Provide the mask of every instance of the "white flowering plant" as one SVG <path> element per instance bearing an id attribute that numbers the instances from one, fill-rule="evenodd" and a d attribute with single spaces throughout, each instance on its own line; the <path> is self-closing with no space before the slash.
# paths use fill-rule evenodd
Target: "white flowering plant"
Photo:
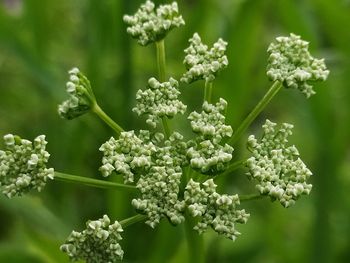
<path id="1" fill-rule="evenodd" d="M 308 43 L 295 34 L 277 38 L 268 48 L 267 76 L 273 83 L 267 93 L 236 129 L 226 123 L 227 101 L 221 98 L 217 102 L 212 102 L 213 84 L 220 72 L 228 67 L 228 59 L 225 54 L 228 44 L 220 38 L 211 48 L 204 44 L 198 33 L 194 33 L 185 51 L 184 64 L 186 70 L 179 80 L 167 76 L 165 60 L 165 37 L 174 29 L 186 24 L 179 12 L 177 3 L 161 5 L 155 9 L 155 4 L 147 0 L 134 15 L 124 15 L 124 21 L 128 26 L 127 31 L 142 47 L 155 43 L 157 57 L 158 75 L 145 82 L 145 88 L 136 92 L 136 105 L 132 110 L 138 115 L 145 115 L 149 130 L 125 130 L 108 116 L 99 106 L 88 78 L 76 67 L 69 71 L 69 80 L 66 85 L 68 99 L 58 106 L 58 113 L 62 118 L 72 120 L 92 111 L 116 133 L 99 148 L 103 155 L 99 171 L 103 177 L 122 176 L 124 183 L 116 183 L 105 180 L 88 178 L 59 172 L 47 167 L 50 155 L 45 149 L 47 143 L 44 135 L 40 135 L 32 142 L 11 134 L 4 135 L 4 150 L 0 150 L 0 185 L 2 193 L 9 198 L 26 194 L 32 190 L 42 191 L 48 180 L 57 180 L 122 191 L 131 192 L 134 196 L 131 203 L 136 215 L 113 223 L 106 214 L 101 219 L 86 222 L 86 229 L 81 232 L 73 231 L 61 247 L 72 261 L 101 262 L 116 262 L 123 259 L 122 238 L 123 229 L 141 221 L 155 229 L 162 219 L 174 225 L 186 224 L 190 256 L 193 262 L 201 258 L 197 235 L 211 229 L 221 235 L 234 241 L 241 234 L 237 229 L 237 225 L 247 223 L 250 214 L 240 207 L 242 202 L 267 197 L 273 201 L 278 200 L 285 208 L 294 205 L 301 195 L 308 195 L 312 187 L 308 180 L 312 173 L 301 159 L 295 145 L 288 145 L 288 138 L 292 133 L 293 125 L 286 123 L 279 125 L 266 119 L 261 138 L 252 135 L 248 137 L 246 146 L 251 155 L 245 160 L 235 160 L 233 153 L 235 144 L 241 139 L 250 125 L 282 87 L 300 90 L 307 98 L 315 94 L 312 86 L 317 81 L 325 81 L 329 73 L 323 60 L 312 57 L 308 50 Z M 248 178 L 256 184 L 257 192 L 244 195 L 233 193 L 217 193 L 216 177 L 231 174 L 237 168 L 245 168 Z M 187 107 L 181 100 L 181 87 L 196 81 L 204 81 L 202 108 L 187 114 Z M 186 115 L 193 133 L 192 138 L 187 138 L 171 124 L 172 118 L 177 114 Z"/>

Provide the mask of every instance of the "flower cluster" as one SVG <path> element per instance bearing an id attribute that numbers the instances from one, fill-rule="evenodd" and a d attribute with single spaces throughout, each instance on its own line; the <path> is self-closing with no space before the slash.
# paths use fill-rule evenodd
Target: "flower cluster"
<path id="1" fill-rule="evenodd" d="M 123 18 L 124 22 L 128 25 L 127 31 L 133 38 L 137 39 L 137 41 L 140 45 L 145 46 L 151 43 L 164 39 L 167 34 L 173 29 L 181 26 L 185 24 L 183 19 L 178 10 L 178 6 L 176 2 L 166 5 L 161 5 L 155 10 L 155 6 L 153 2 L 148 0 L 143 4 L 142 4 L 137 12 L 133 16 L 125 15 Z"/>
<path id="2" fill-rule="evenodd" d="M 138 180 L 136 185 L 141 194 L 140 198 L 135 198 L 132 202 L 133 206 L 140 212 L 148 215 L 148 219 L 146 223 L 152 227 L 156 226 L 162 217 L 166 216 L 174 224 L 180 224 L 184 219 L 181 213 L 183 209 L 183 202 L 178 200 L 179 189 L 182 173 L 181 167 L 188 164 L 186 156 L 187 145 L 183 140 L 183 136 L 175 132 L 166 140 L 164 140 L 164 135 L 159 133 L 152 134 L 148 131 L 141 131 L 137 137 L 132 130 L 128 132 L 122 132 L 118 140 L 112 138 L 101 146 L 100 150 L 104 153 L 103 164 L 100 169 L 102 173 L 106 176 L 110 175 L 112 171 L 123 174 L 125 182 L 133 182 L 137 175 Z"/>
<path id="3" fill-rule="evenodd" d="M 102 160 L 103 165 L 99 168 L 103 176 L 109 176 L 114 170 L 118 173 L 122 174 L 124 178 L 124 182 L 127 183 L 134 182 L 134 174 L 138 171 L 142 172 L 151 167 L 151 158 L 152 154 L 156 151 L 156 146 L 150 141 L 146 142 L 135 135 L 134 131 L 130 131 L 128 132 L 122 132 L 117 140 L 113 137 L 108 141 L 101 146 L 99 150 L 103 152 L 104 156 Z M 140 131 L 141 135 L 146 133 L 150 133 L 147 131 Z"/>
<path id="4" fill-rule="evenodd" d="M 166 117 L 170 118 L 174 117 L 178 113 L 184 114 L 186 110 L 186 106 L 182 102 L 178 100 L 178 96 L 180 95 L 180 91 L 178 89 L 178 83 L 175 79 L 171 78 L 166 82 L 161 83 L 154 78 L 150 78 L 148 82 L 148 88 L 145 90 L 138 90 L 136 97 L 137 104 L 133 111 L 140 115 L 144 114 L 148 114 L 148 118 L 146 122 L 150 125 L 155 128 L 159 118 Z"/>
<path id="5" fill-rule="evenodd" d="M 238 210 L 237 207 L 240 203 L 238 195 L 221 195 L 216 192 L 216 188 L 217 186 L 212 179 L 210 179 L 203 183 L 201 188 L 200 183 L 196 182 L 191 179 L 188 183 L 184 194 L 184 198 L 190 215 L 194 217 L 199 217 L 199 220 L 194 229 L 201 233 L 205 232 L 210 227 L 218 233 L 234 241 L 240 233 L 236 230 L 235 225 L 237 223 L 245 224 L 247 221 L 250 215 L 243 210 Z"/>
<path id="6" fill-rule="evenodd" d="M 86 224 L 86 229 L 81 232 L 72 231 L 69 237 L 67 238 L 66 243 L 59 248 L 68 255 L 72 261 L 84 260 L 88 263 L 117 262 L 122 259 L 124 253 L 119 243 L 122 238 L 120 233 L 123 232 L 121 224 L 116 220 L 112 225 L 108 216 L 104 215 L 101 219 L 94 221 L 88 221 Z"/>
<path id="7" fill-rule="evenodd" d="M 208 82 L 213 81 L 218 73 L 218 72 L 227 67 L 228 63 L 228 60 L 225 54 L 227 43 L 220 38 L 213 46 L 210 50 L 208 46 L 202 43 L 200 36 L 196 33 L 189 39 L 190 45 L 185 51 L 186 56 L 183 62 L 188 70 L 181 79 L 182 82 L 189 83 L 200 79 L 204 79 Z"/>
<path id="8" fill-rule="evenodd" d="M 182 171 L 181 167 L 177 166 L 173 167 L 171 164 L 168 166 L 153 166 L 148 173 L 149 174 L 142 175 L 137 184 L 137 188 L 141 191 L 141 198 L 132 200 L 132 204 L 139 212 L 147 214 L 148 218 L 146 223 L 153 228 L 159 223 L 162 217 L 166 216 L 172 224 L 177 225 L 184 221 L 184 217 L 182 213 L 185 207 L 184 201 L 178 201 L 179 187 L 181 181 Z"/>
<path id="9" fill-rule="evenodd" d="M 269 195 L 272 200 L 278 199 L 281 204 L 286 207 L 293 205 L 298 198 L 303 194 L 309 194 L 313 185 L 305 183 L 312 174 L 310 171 L 299 157 L 299 153 L 295 146 L 287 146 L 288 140 L 288 136 L 292 134 L 292 124 L 283 123 L 280 128 L 276 129 L 276 124 L 266 119 L 266 122 L 263 126 L 264 134 L 259 143 L 253 134 L 248 139 L 248 148 L 252 153 L 252 157 L 248 159 L 246 164 L 249 170 L 248 176 L 258 181 L 257 188 L 261 194 Z"/>
<path id="10" fill-rule="evenodd" d="M 54 168 L 46 168 L 46 167 L 50 154 L 45 150 L 47 142 L 45 140 L 45 136 L 41 135 L 35 138 L 33 143 L 28 140 L 20 138 L 11 134 L 4 135 L 5 152 L 0 150 L 0 184 L 3 194 L 10 198 L 14 196 L 20 196 L 23 194 L 28 192 L 33 189 L 39 191 L 41 191 L 46 184 L 48 179 L 53 179 L 54 175 Z"/>
<path id="11" fill-rule="evenodd" d="M 78 68 L 74 68 L 69 71 L 70 78 L 66 85 L 66 90 L 69 95 L 68 99 L 58 106 L 58 112 L 61 117 L 69 120 L 80 116 L 84 114 L 90 110 L 96 101 L 88 79 L 82 74 Z"/>
<path id="12" fill-rule="evenodd" d="M 196 140 L 193 146 L 188 149 L 187 155 L 190 160 L 191 167 L 199 170 L 203 173 L 210 173 L 212 174 L 224 170 L 229 161 L 232 159 L 233 148 L 227 144 L 221 145 L 220 143 L 223 138 L 232 136 L 232 130 L 231 126 L 225 124 L 225 117 L 223 114 L 227 108 L 227 103 L 224 99 L 220 99 L 220 101 L 214 105 L 204 101 L 202 113 L 192 112 L 188 118 L 191 122 L 192 130 L 199 135 Z"/>
<path id="13" fill-rule="evenodd" d="M 281 81 L 286 87 L 299 89 L 304 94 L 309 97 L 315 93 L 310 82 L 323 81 L 328 77 L 329 73 L 324 62 L 324 59 L 317 59 L 311 56 L 308 50 L 309 43 L 301 39 L 301 37 L 291 33 L 289 37 L 277 37 L 275 42 L 271 43 L 268 49 L 269 57 L 269 61 L 267 69 L 267 76 L 273 81 Z"/>

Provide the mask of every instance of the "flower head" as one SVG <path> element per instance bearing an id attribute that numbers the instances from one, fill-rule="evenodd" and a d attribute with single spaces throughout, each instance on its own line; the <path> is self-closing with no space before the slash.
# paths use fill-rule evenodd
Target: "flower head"
<path id="1" fill-rule="evenodd" d="M 88 221 L 86 224 L 86 229 L 81 232 L 72 231 L 72 232 L 60 249 L 68 255 L 72 261 L 86 260 L 89 263 L 112 262 L 117 262 L 122 260 L 124 253 L 119 243 L 122 238 L 121 233 L 123 230 L 121 224 L 116 220 L 112 225 L 108 216 L 104 215 L 101 219 L 94 221 Z"/>
<path id="2" fill-rule="evenodd" d="M 200 217 L 194 229 L 201 233 L 205 232 L 210 227 L 218 233 L 234 241 L 240 234 L 235 228 L 236 223 L 246 223 L 250 215 L 243 210 L 238 210 L 237 207 L 240 203 L 238 195 L 221 195 L 216 192 L 216 188 L 217 186 L 211 178 L 202 184 L 196 182 L 191 179 L 188 183 L 184 195 L 185 202 L 190 215 L 194 217 Z"/>
<path id="3" fill-rule="evenodd" d="M 188 149 L 187 154 L 192 168 L 199 170 L 203 173 L 214 174 L 224 170 L 226 166 L 232 158 L 233 148 L 227 144 L 220 144 L 223 138 L 231 136 L 233 132 L 231 126 L 225 124 L 225 116 L 222 114 L 226 111 L 227 103 L 224 99 L 220 99 L 220 101 L 214 105 L 204 101 L 202 113 L 192 112 L 188 118 L 191 122 L 192 130 L 199 135 L 194 143 L 194 145 Z"/>
<path id="4" fill-rule="evenodd" d="M 14 196 L 20 196 L 23 194 L 28 192 L 33 189 L 39 191 L 41 191 L 46 184 L 48 179 L 53 179 L 54 175 L 54 168 L 46 168 L 46 167 L 50 154 L 45 150 L 47 142 L 45 140 L 45 136 L 41 135 L 35 138 L 33 144 L 31 141 L 20 138 L 11 134 L 4 135 L 5 151 L 0 151 L 0 185 L 3 194 L 10 198 Z"/>
<path id="5" fill-rule="evenodd" d="M 256 186 L 260 193 L 270 196 L 272 200 L 278 199 L 283 206 L 287 207 L 293 205 L 301 195 L 310 193 L 312 185 L 306 183 L 307 179 L 313 174 L 310 171 L 299 157 L 299 153 L 295 146 L 287 146 L 288 140 L 288 136 L 292 134 L 293 125 L 285 123 L 284 122 L 280 128 L 276 129 L 276 124 L 266 119 L 266 122 L 263 126 L 264 133 L 262 138 L 259 142 L 252 134 L 248 139 L 248 148 L 252 153 L 252 157 L 248 159 L 246 164 L 249 170 L 248 176 L 258 182 Z"/>
<path id="6" fill-rule="evenodd" d="M 141 197 L 132 200 L 132 205 L 139 211 L 146 214 L 149 217 L 146 223 L 153 228 L 159 223 L 162 217 L 167 217 L 172 224 L 177 225 L 184 221 L 184 217 L 182 213 L 184 209 L 184 202 L 178 200 L 178 196 L 182 173 L 181 167 L 174 167 L 170 165 L 165 166 L 154 166 L 150 169 L 148 174 L 143 175 L 142 174 L 137 184 L 137 188 L 141 191 Z"/>
<path id="7" fill-rule="evenodd" d="M 151 159 L 152 155 L 157 150 L 155 145 L 150 141 L 146 141 L 139 137 L 135 135 L 134 131 L 127 132 L 122 132 L 117 140 L 112 137 L 105 143 L 101 146 L 99 150 L 103 152 L 104 156 L 102 160 L 103 165 L 100 168 L 101 173 L 102 171 L 103 176 L 108 176 L 114 171 L 123 175 L 125 184 L 126 183 L 134 182 L 134 173 L 139 172 L 143 172 L 148 169 L 151 165 Z M 148 131 L 142 131 L 143 133 Z"/>
<path id="8" fill-rule="evenodd" d="M 317 81 L 325 81 L 329 74 L 323 59 L 317 59 L 311 56 L 308 49 L 309 43 L 301 39 L 301 37 L 291 33 L 289 37 L 277 37 L 275 42 L 271 43 L 268 49 L 269 57 L 267 69 L 267 76 L 273 81 L 281 81 L 285 87 L 298 89 L 308 97 L 316 93 L 315 92 L 312 87 L 311 83 Z"/>
<path id="9" fill-rule="evenodd" d="M 80 116 L 84 114 L 89 111 L 96 102 L 95 97 L 91 88 L 89 80 L 82 74 L 78 68 L 74 68 L 69 71 L 70 78 L 66 85 L 66 90 L 69 95 L 68 99 L 58 106 L 58 112 L 61 117 L 69 120 Z"/>
<path id="10" fill-rule="evenodd" d="M 147 0 L 144 4 L 142 4 L 138 10 L 133 16 L 127 15 L 123 17 L 124 22 L 128 25 L 127 31 L 133 38 L 137 39 L 137 41 L 140 45 L 145 46 L 151 43 L 164 39 L 167 34 L 173 29 L 181 26 L 185 24 L 185 23 L 182 17 L 179 13 L 177 3 L 175 2 L 165 5 L 160 5 L 155 11 L 155 4 L 151 1 Z"/>
<path id="11" fill-rule="evenodd" d="M 186 106 L 178 99 L 180 92 L 178 89 L 178 81 L 172 78 L 170 78 L 168 82 L 161 83 L 154 78 L 150 78 L 148 82 L 148 88 L 145 90 L 139 90 L 136 95 L 137 106 L 132 110 L 139 115 L 145 114 L 149 115 L 146 122 L 150 125 L 155 128 L 160 118 L 165 117 L 171 118 L 179 113 L 183 114 L 186 110 Z"/>
<path id="12" fill-rule="evenodd" d="M 189 39 L 190 45 L 185 51 L 186 56 L 183 62 L 187 69 L 187 71 L 181 79 L 182 82 L 189 83 L 193 82 L 200 79 L 203 79 L 207 81 L 213 81 L 218 73 L 222 70 L 228 66 L 228 60 L 225 54 L 227 43 L 220 38 L 213 46 L 210 50 L 207 45 L 203 44 L 199 35 L 195 33 L 192 38 Z"/>

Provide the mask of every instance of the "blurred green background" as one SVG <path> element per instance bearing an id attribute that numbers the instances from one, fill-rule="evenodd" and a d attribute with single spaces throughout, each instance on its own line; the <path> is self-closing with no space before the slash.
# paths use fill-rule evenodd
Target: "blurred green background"
<path id="1" fill-rule="evenodd" d="M 247 224 L 238 226 L 242 236 L 234 243 L 211 232 L 205 234 L 206 262 L 350 262 L 350 41 L 350 0 L 191 0 L 178 2 L 187 26 L 173 31 L 166 39 L 168 74 L 178 79 L 184 71 L 182 63 L 184 49 L 193 32 L 199 32 L 204 42 L 210 44 L 221 37 L 229 42 L 227 54 L 230 64 L 214 84 L 214 98 L 224 97 L 229 103 L 227 118 L 234 130 L 263 95 L 270 85 L 265 75 L 267 45 L 277 36 L 294 32 L 311 42 L 311 50 L 315 57 L 324 57 L 331 73 L 326 83 L 315 85 L 316 95 L 308 100 L 300 93 L 293 90 L 282 90 L 249 129 L 255 133 L 267 117 L 274 122 L 289 122 L 295 125 L 292 142 L 298 146 L 303 159 L 314 173 L 312 180 L 314 188 L 310 196 L 301 198 L 296 205 L 288 209 L 267 200 L 253 201 L 241 205 L 252 214 Z M 136 90 L 144 87 L 147 80 L 156 74 L 155 53 L 154 46 L 140 47 L 127 34 L 121 15 L 134 13 L 142 1 L 114 0 L 62 0 L 58 1 L 24 0 L 1 0 L 0 5 L 0 134 L 13 133 L 29 139 L 46 133 L 52 165 L 56 170 L 89 177 L 101 178 L 98 171 L 101 157 L 98 147 L 112 135 L 111 131 L 93 115 L 86 115 L 73 121 L 61 120 L 56 112 L 57 106 L 65 97 L 65 83 L 67 79 L 67 70 L 74 66 L 80 67 L 90 79 L 99 102 L 106 112 L 126 129 L 145 128 L 144 120 L 132 113 Z M 59 246 L 73 229 L 81 231 L 86 220 L 100 218 L 105 212 L 113 219 L 122 219 L 134 214 L 130 204 L 131 197 L 121 193 L 56 182 L 50 182 L 42 193 L 9 200 L 0 196 L 0 262 L 68 262 L 66 255 L 59 251 Z M 125 253 L 125 262 L 186 262 L 187 250 L 182 226 L 173 227 L 164 221 L 155 231 L 141 223 L 126 229 L 122 243 Z M 222 180 L 221 192 L 248 194 L 254 192 L 254 187 L 246 178 L 242 169 Z M 198 109 L 202 101 L 203 83 L 181 87 L 183 101 L 188 104 L 188 111 Z M 172 121 L 172 126 L 180 131 L 189 127 L 183 116 Z M 243 139 L 235 151 L 236 160 L 246 155 Z"/>

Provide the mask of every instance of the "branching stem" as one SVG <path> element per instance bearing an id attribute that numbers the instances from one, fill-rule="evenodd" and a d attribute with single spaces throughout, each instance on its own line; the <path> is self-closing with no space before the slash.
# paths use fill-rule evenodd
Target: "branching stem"
<path id="1" fill-rule="evenodd" d="M 74 175 L 59 172 L 55 172 L 54 177 L 55 180 L 72 183 L 75 183 L 94 187 L 108 189 L 113 189 L 123 191 L 130 191 L 134 192 L 138 189 L 134 186 L 116 183 L 107 181 L 90 178 Z"/>
<path id="2" fill-rule="evenodd" d="M 124 131 L 123 128 L 122 128 L 116 123 L 101 109 L 97 103 L 95 103 L 92 108 L 92 111 L 102 120 L 109 126 L 119 135 L 120 133 Z"/>
<path id="3" fill-rule="evenodd" d="M 163 39 L 156 42 L 156 47 L 157 61 L 158 73 L 159 81 L 161 82 L 165 82 L 166 80 L 166 69 L 165 50 L 165 44 L 164 39 Z M 169 126 L 167 117 L 165 116 L 161 118 L 165 136 L 167 137 L 165 138 L 169 138 L 171 131 Z"/>
<path id="4" fill-rule="evenodd" d="M 282 87 L 282 83 L 276 80 L 270 88 L 265 95 L 256 106 L 249 114 L 244 120 L 235 132 L 229 141 L 229 144 L 234 145 L 240 138 L 246 130 L 250 125 L 266 106 L 278 92 L 281 88 Z"/>
<path id="5" fill-rule="evenodd" d="M 251 194 L 249 195 L 240 195 L 239 198 L 241 202 L 245 202 L 259 199 L 262 199 L 268 196 L 264 195 L 258 194 Z"/>
<path id="6" fill-rule="evenodd" d="M 217 179 L 225 176 L 242 167 L 243 167 L 246 161 L 247 160 L 240 160 L 235 162 L 234 162 L 229 165 L 225 171 L 220 174 L 216 175 L 214 179 L 214 180 L 218 180 Z"/>
<path id="7" fill-rule="evenodd" d="M 147 219 L 147 216 L 145 215 L 137 214 L 137 215 L 127 218 L 119 222 L 122 226 L 124 228 L 125 228 L 136 223 L 141 222 Z"/>

